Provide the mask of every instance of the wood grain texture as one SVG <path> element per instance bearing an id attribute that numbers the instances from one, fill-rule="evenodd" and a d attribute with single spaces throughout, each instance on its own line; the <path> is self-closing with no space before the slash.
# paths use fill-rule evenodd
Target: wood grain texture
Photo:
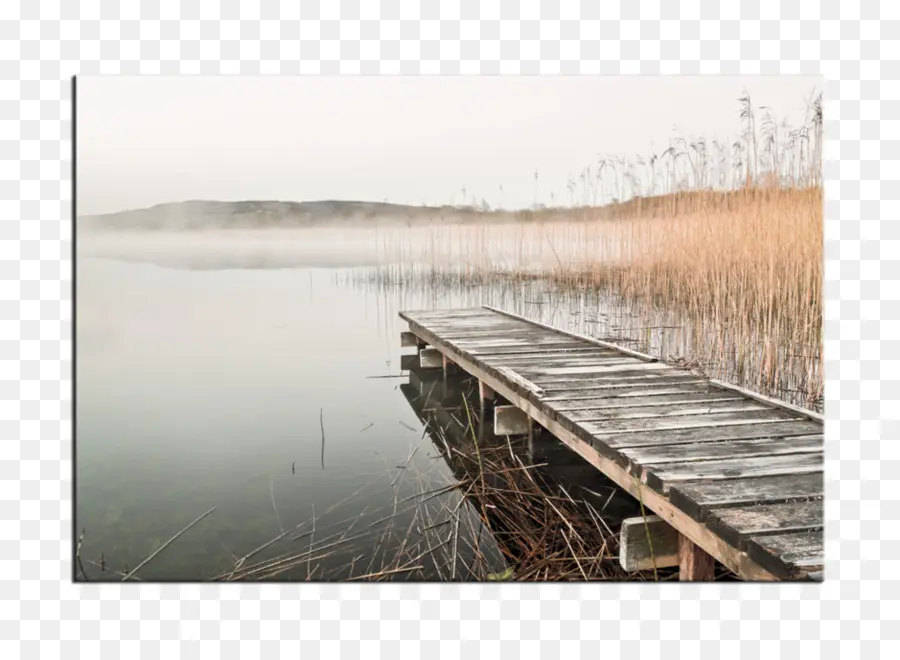
<path id="1" fill-rule="evenodd" d="M 614 348 L 624 354 L 632 356 L 647 362 L 654 362 L 659 361 L 657 357 L 643 353 L 594 338 L 568 331 L 561 330 L 536 321 L 527 319 L 520 315 L 490 306 L 484 304 L 483 309 L 489 311 L 511 318 L 554 332 L 558 334 L 572 337 L 585 342 L 600 346 Z"/>
<path id="2" fill-rule="evenodd" d="M 796 501 L 821 500 L 824 493 L 823 472 L 819 471 L 813 473 L 798 475 L 794 474 L 777 476 L 733 479 L 721 481 L 691 482 L 673 486 L 669 492 L 669 500 L 697 521 L 704 522 L 709 512 L 714 509 L 737 506 L 745 506 Z"/>
<path id="3" fill-rule="evenodd" d="M 824 564 L 824 538 L 821 531 L 812 531 L 786 534 L 753 536 L 746 540 L 747 554 L 761 565 L 766 567 L 776 575 L 783 579 L 800 579 L 813 572 L 818 572 Z"/>
<path id="4" fill-rule="evenodd" d="M 705 384 L 707 381 L 690 374 L 667 375 L 663 374 L 644 374 L 633 376 L 620 374 L 612 379 L 591 379 L 541 378 L 542 383 L 546 391 L 552 392 L 554 398 L 564 399 L 576 396 L 588 396 L 614 389 L 641 388 L 645 389 L 665 386 L 696 385 Z"/>
<path id="5" fill-rule="evenodd" d="M 600 412 L 619 409 L 649 407 L 666 407 L 687 404 L 695 405 L 720 401 L 732 402 L 737 401 L 745 401 L 744 397 L 735 397 L 727 393 L 703 391 L 694 391 L 662 390 L 662 394 L 651 394 L 638 392 L 637 395 L 620 394 L 616 396 L 610 397 L 554 401 L 553 408 L 560 412 L 575 411 L 583 411 Z"/>
<path id="6" fill-rule="evenodd" d="M 601 422 L 609 420 L 621 420 L 663 418 L 676 418 L 688 416 L 696 417 L 715 416 L 718 420 L 723 413 L 742 413 L 752 411 L 766 411 L 771 410 L 768 406 L 745 399 L 736 400 L 689 402 L 672 403 L 667 405 L 641 406 L 622 406 L 594 409 L 566 411 L 563 415 L 575 422 Z"/>
<path id="7" fill-rule="evenodd" d="M 526 390 L 539 397 L 543 396 L 543 390 L 522 376 L 512 369 L 506 366 L 497 368 L 497 371 L 521 388 Z"/>
<path id="8" fill-rule="evenodd" d="M 711 392 L 704 380 L 693 377 L 689 378 L 679 377 L 647 381 L 643 379 L 628 381 L 618 381 L 589 383 L 582 388 L 579 384 L 545 383 L 544 388 L 549 393 L 546 399 L 549 402 L 561 402 L 564 406 L 567 401 L 577 401 L 595 398 L 609 398 L 633 396 L 655 396 L 665 394 L 675 394 L 685 392 Z"/>
<path id="9" fill-rule="evenodd" d="M 822 436 L 798 436 L 800 437 L 773 438 L 667 445 L 646 446 L 619 450 L 620 454 L 632 463 L 647 465 L 662 465 L 666 463 L 705 461 L 734 458 L 744 458 L 821 452 L 823 445 Z"/>
<path id="10" fill-rule="evenodd" d="M 809 532 L 822 530 L 824 523 L 823 501 L 802 501 L 785 503 L 756 505 L 745 507 L 734 507 L 711 510 L 707 518 L 707 526 L 732 545 L 744 550 L 748 536 L 756 536 L 797 532 Z"/>
<path id="11" fill-rule="evenodd" d="M 574 348 L 566 348 L 552 349 L 548 347 L 544 350 L 535 350 L 525 353 L 496 353 L 486 352 L 482 356 L 485 360 L 493 363 L 522 362 L 529 362 L 533 364 L 533 361 L 546 359 L 553 360 L 557 359 L 606 358 L 620 358 L 620 355 L 611 350 L 595 348 L 586 348 L 578 346 Z"/>
<path id="12" fill-rule="evenodd" d="M 801 575 L 797 562 L 782 565 L 764 555 L 776 546 L 760 539 L 786 536 L 784 529 L 816 535 L 814 511 L 821 497 L 822 455 L 822 421 L 803 410 L 742 391 L 608 343 L 562 331 L 511 314 L 480 308 L 469 310 L 402 312 L 418 345 L 428 344 L 550 432 L 596 469 L 602 471 L 626 491 L 642 498 L 647 507 L 686 537 L 685 547 L 679 554 L 684 577 L 706 579 L 713 556 L 747 579 L 770 579 L 778 575 Z"/>
<path id="13" fill-rule="evenodd" d="M 715 573 L 715 559 L 698 546 L 690 539 L 682 534 L 678 535 L 679 547 L 678 553 L 679 559 L 679 580 L 684 581 L 713 581 Z"/>
<path id="14" fill-rule="evenodd" d="M 490 359 L 502 357 L 517 357 L 523 355 L 539 355 L 542 350 L 561 353 L 578 352 L 593 349 L 588 349 L 581 344 L 573 340 L 559 340 L 551 342 L 547 342 L 541 345 L 540 349 L 530 346 L 499 346 L 491 348 L 479 349 L 470 349 L 468 353 L 474 357 L 484 359 Z"/>
<path id="15" fill-rule="evenodd" d="M 693 462 L 667 463 L 660 465 L 643 465 L 641 479 L 653 489 L 666 493 L 672 485 L 686 481 L 717 480 L 764 476 L 797 475 L 823 471 L 823 452 L 796 454 L 780 456 L 767 456 L 748 458 L 735 458 L 711 461 Z"/>
<path id="16" fill-rule="evenodd" d="M 588 367 L 612 367 L 633 364 L 633 358 L 624 358 L 612 356 L 581 356 L 550 355 L 541 357 L 529 357 L 525 359 L 501 359 L 487 358 L 485 362 L 503 364 L 517 368 L 524 368 L 531 372 L 538 366 L 542 369 L 578 369 Z"/>
<path id="17" fill-rule="evenodd" d="M 529 377 L 554 376 L 563 376 L 570 377 L 577 376 L 598 378 L 604 376 L 634 375 L 639 376 L 655 371 L 663 371 L 671 368 L 661 363 L 643 363 L 635 359 L 626 359 L 619 364 L 607 366 L 599 365 L 592 365 L 576 367 L 554 367 L 550 366 L 544 367 L 538 364 L 526 372 Z"/>
<path id="18" fill-rule="evenodd" d="M 703 428 L 671 429 L 637 433 L 609 434 L 597 439 L 598 443 L 617 449 L 654 445 L 685 444 L 702 442 L 760 438 L 769 438 L 806 435 L 821 433 L 822 425 L 802 419 L 786 420 L 779 420 Z"/>
<path id="19" fill-rule="evenodd" d="M 620 530 L 619 552 L 619 561 L 624 570 L 631 572 L 679 566 L 679 532 L 666 521 L 655 514 L 644 517 L 636 517 L 623 520 Z"/>
<path id="20" fill-rule="evenodd" d="M 639 419 L 611 419 L 599 421 L 579 422 L 585 429 L 596 437 L 602 439 L 607 436 L 625 432 L 676 430 L 694 430 L 709 429 L 753 423 L 765 423 L 792 419 L 793 413 L 768 408 L 728 412 L 720 412 L 662 417 L 654 417 Z"/>
<path id="21" fill-rule="evenodd" d="M 419 352 L 420 366 L 423 368 L 439 368 L 443 366 L 443 355 L 437 348 L 426 348 Z"/>

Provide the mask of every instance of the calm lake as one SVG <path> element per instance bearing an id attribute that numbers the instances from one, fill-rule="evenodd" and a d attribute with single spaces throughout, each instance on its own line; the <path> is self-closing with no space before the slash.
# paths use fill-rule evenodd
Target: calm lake
<path id="1" fill-rule="evenodd" d="M 463 394 L 473 383 L 402 370 L 399 335 L 405 328 L 398 311 L 490 304 L 577 330 L 598 323 L 598 301 L 587 294 L 559 298 L 539 282 L 464 287 L 412 282 L 390 284 L 376 276 L 377 250 L 367 250 L 363 239 L 345 249 L 334 236 L 300 233 L 292 237 L 259 234 L 251 241 L 216 234 L 79 236 L 77 271 L 76 540 L 84 532 L 80 555 L 88 580 L 115 580 L 133 569 L 203 513 L 215 509 L 147 563 L 134 577 L 144 580 L 202 580 L 218 577 L 339 580 L 387 572 L 394 579 L 474 579 L 505 570 L 508 562 L 493 530 L 484 527 L 473 505 L 452 488 L 460 474 L 448 444 L 467 442 Z M 610 500 L 611 484 L 562 446 L 545 445 L 541 458 L 549 481 L 557 468 L 571 489 L 582 483 L 606 509 L 611 526 L 631 506 L 627 498 Z M 606 329 L 627 325 L 627 309 L 602 316 Z M 450 411 L 445 421 L 426 428 L 427 415 Z M 507 443 L 480 426 L 482 443 Z M 508 446 L 529 462 L 535 447 Z"/>

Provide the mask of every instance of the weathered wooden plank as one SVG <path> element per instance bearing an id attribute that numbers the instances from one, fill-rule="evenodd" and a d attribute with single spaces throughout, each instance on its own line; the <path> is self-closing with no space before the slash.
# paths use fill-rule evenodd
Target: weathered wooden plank
<path id="1" fill-rule="evenodd" d="M 606 397 L 614 397 L 622 395 L 654 395 L 658 393 L 675 393 L 683 391 L 683 388 L 700 388 L 693 391 L 709 391 L 706 380 L 695 377 L 678 376 L 653 379 L 640 378 L 609 381 L 588 381 L 582 386 L 580 382 L 570 384 L 558 383 L 543 383 L 544 388 L 548 393 L 547 402 Z"/>
<path id="2" fill-rule="evenodd" d="M 612 407 L 595 409 L 566 411 L 564 416 L 576 422 L 596 422 L 608 420 L 621 420 L 655 418 L 670 418 L 692 416 L 713 416 L 717 419 L 721 419 L 720 415 L 724 413 L 735 413 L 766 410 L 772 410 L 772 408 L 764 404 L 742 398 L 737 400 L 715 401 L 697 403 L 691 402 L 652 406 Z"/>
<path id="3" fill-rule="evenodd" d="M 426 321 L 444 318 L 449 318 L 479 316 L 486 318 L 493 318 L 497 316 L 484 308 L 460 308 L 456 309 L 422 310 L 400 312 L 400 316 L 406 320 L 421 319 Z"/>
<path id="4" fill-rule="evenodd" d="M 751 537 L 746 540 L 747 553 L 750 558 L 779 577 L 785 579 L 798 579 L 809 573 L 817 571 L 824 565 L 824 537 L 821 531 L 805 532 Z"/>
<path id="5" fill-rule="evenodd" d="M 568 367 L 558 368 L 551 367 L 543 368 L 538 366 L 528 371 L 527 375 L 533 378 L 544 376 L 563 376 L 588 375 L 592 377 L 599 377 L 605 375 L 616 375 L 620 374 L 641 375 L 648 372 L 665 370 L 676 371 L 667 365 L 660 363 L 644 363 L 634 359 L 631 363 L 609 366 Z"/>
<path id="6" fill-rule="evenodd" d="M 478 315 L 461 315 L 461 316 L 434 318 L 425 319 L 425 322 L 430 326 L 438 327 L 443 326 L 451 326 L 455 324 L 463 324 L 465 323 L 500 324 L 519 327 L 527 327 L 535 329 L 541 329 L 532 325 L 497 315 L 486 316 Z"/>
<path id="7" fill-rule="evenodd" d="M 456 317 L 429 318 L 417 317 L 410 317 L 408 321 L 419 325 L 426 328 L 438 328 L 443 329 L 459 325 L 466 324 L 490 323 L 495 321 L 489 317 L 471 316 L 458 316 Z"/>
<path id="8" fill-rule="evenodd" d="M 494 339 L 484 340 L 470 344 L 443 342 L 443 344 L 471 356 L 473 360 L 481 361 L 480 355 L 476 355 L 476 351 L 489 351 L 498 348 L 515 348 L 520 350 L 525 349 L 532 351 L 535 350 L 534 344 L 524 341 L 506 338 L 502 339 Z"/>
<path id="9" fill-rule="evenodd" d="M 434 319 L 429 319 L 424 322 L 429 328 L 438 330 L 459 328 L 460 327 L 481 327 L 496 326 L 518 328 L 524 328 L 534 330 L 539 330 L 528 324 L 514 321 L 500 317 L 489 317 L 466 316 L 462 317 Z"/>
<path id="10" fill-rule="evenodd" d="M 641 477 L 658 492 L 672 491 L 676 499 L 684 488 L 785 477 L 796 483 L 800 477 L 821 477 L 821 424 L 797 419 L 798 411 L 771 406 L 767 401 L 742 400 L 742 393 L 709 387 L 709 381 L 689 372 L 647 361 L 637 366 L 611 345 L 591 342 L 586 344 L 574 335 L 543 326 L 541 331 L 524 318 L 523 325 L 502 321 L 473 309 L 451 314 L 433 312 L 407 318 L 414 333 L 439 347 L 442 353 L 478 377 L 488 387 L 515 401 L 520 413 L 533 417 L 551 429 L 580 454 L 615 478 L 621 487 L 631 491 L 631 482 L 617 472 L 615 464 L 591 454 L 579 443 L 582 437 L 611 452 L 621 450 L 625 459 L 648 466 Z M 750 568 L 750 555 L 734 555 L 700 528 L 689 527 L 690 518 L 648 491 L 643 496 L 698 541 L 733 566 L 744 566 L 745 575 L 761 574 Z M 800 456 L 816 456 L 815 468 L 795 463 L 788 466 L 783 460 Z M 693 577 L 703 574 L 702 556 L 693 560 Z M 708 505 L 681 496 L 698 511 Z M 684 465 L 694 466 L 690 481 L 685 481 Z M 560 412 L 569 412 L 563 426 L 555 422 Z M 810 454 L 776 454 L 803 448 Z M 790 440 L 757 440 L 787 435 Z M 716 523 L 725 530 L 727 515 Z M 739 501 L 742 496 L 733 491 L 732 501 Z M 762 454 L 764 447 L 771 447 L 774 453 Z M 771 529 L 760 524 L 749 530 Z M 767 498 L 764 488 L 755 497 Z M 567 410 L 555 410 L 554 401 Z"/>
<path id="11" fill-rule="evenodd" d="M 747 537 L 754 536 L 823 530 L 824 521 L 823 501 L 804 501 L 796 502 L 713 509 L 709 512 L 706 521 L 707 526 L 729 543 L 743 550 L 746 546 Z"/>
<path id="12" fill-rule="evenodd" d="M 727 441 L 641 447 L 620 450 L 620 454 L 632 463 L 641 465 L 716 460 L 728 458 L 742 458 L 821 452 L 823 448 L 822 436 L 801 436 L 796 438 L 788 437 Z"/>
<path id="13" fill-rule="evenodd" d="M 572 340 L 541 344 L 541 348 L 536 348 L 529 346 L 522 347 L 518 345 L 506 347 L 502 346 L 484 349 L 466 349 L 469 354 L 480 359 L 484 358 L 506 356 L 515 357 L 515 356 L 532 354 L 543 351 L 564 352 L 577 352 L 594 349 L 587 349 L 582 343 Z"/>
<path id="14" fill-rule="evenodd" d="M 558 343 L 566 339 L 543 331 L 525 328 L 518 329 L 508 329 L 489 332 L 480 331 L 452 332 L 442 333 L 437 331 L 433 331 L 435 335 L 447 341 L 461 342 L 477 341 L 481 337 L 492 339 L 507 337 L 513 337 L 519 339 L 532 339 L 535 341 L 541 341 L 545 343 Z"/>
<path id="15" fill-rule="evenodd" d="M 745 506 L 796 501 L 821 500 L 824 494 L 823 471 L 799 475 L 794 474 L 778 476 L 736 479 L 681 484 L 673 486 L 669 491 L 670 502 L 698 521 L 704 522 L 710 510 L 733 506 Z"/>
<path id="16" fill-rule="evenodd" d="M 637 396 L 619 395 L 615 397 L 580 399 L 554 402 L 550 404 L 553 409 L 559 411 L 603 411 L 608 410 L 647 407 L 659 407 L 664 409 L 670 406 L 687 404 L 696 405 L 705 403 L 745 401 L 745 398 L 722 392 L 694 391 L 663 390 L 661 394 Z"/>
<path id="17" fill-rule="evenodd" d="M 539 370 L 587 367 L 616 367 L 624 365 L 644 364 L 636 363 L 634 358 L 626 356 L 606 355 L 596 353 L 573 356 L 561 355 L 548 355 L 538 356 L 530 359 L 508 360 L 506 362 L 521 362 L 521 366 L 533 371 Z"/>
<path id="18" fill-rule="evenodd" d="M 665 493 L 673 486 L 681 482 L 707 480 L 714 480 L 794 474 L 803 474 L 822 471 L 824 464 L 822 452 L 745 458 L 726 459 L 711 461 L 672 463 L 658 465 L 644 465 L 641 480 L 655 490 Z"/>
<path id="19" fill-rule="evenodd" d="M 728 436 L 764 438 L 789 426 L 789 433 L 821 434 L 821 424 L 814 430 L 797 421 L 793 412 L 741 400 L 741 395 L 710 388 L 706 380 L 688 372 L 650 362 L 637 366 L 605 346 L 594 352 L 578 341 L 568 342 L 560 337 L 570 336 L 551 332 L 542 335 L 524 327 L 482 319 L 468 322 L 455 319 L 434 322 L 431 337 L 451 351 L 452 359 L 465 358 L 463 366 L 475 374 L 482 373 L 466 356 L 483 361 L 499 376 L 519 389 L 535 393 L 554 409 L 553 400 L 567 408 L 576 423 L 589 419 L 606 421 L 583 423 L 584 429 L 596 434 L 595 444 L 633 446 L 634 451 L 624 457 L 649 466 L 643 477 L 651 487 L 669 489 L 670 482 L 687 487 L 731 481 L 736 474 L 750 481 L 746 475 L 786 468 L 784 463 L 772 464 L 772 454 L 760 455 L 763 445 L 779 445 L 778 452 L 788 443 L 792 449 L 805 448 L 818 457 L 817 466 L 821 476 L 821 455 L 814 445 L 821 442 L 817 435 L 783 442 L 750 440 L 733 445 L 731 454 L 723 446 Z M 652 480 L 686 464 L 703 465 L 702 475 L 694 474 L 686 484 L 681 473 L 654 487 Z M 736 459 L 767 459 L 767 465 L 734 466 Z M 503 382 L 489 379 L 484 383 L 495 390 Z M 674 445 L 689 448 L 676 455 Z M 761 427 L 768 427 L 769 434 L 759 435 Z M 518 404 L 531 409 L 532 404 L 519 400 Z M 803 471 L 807 467 L 794 465 L 790 469 Z M 695 576 L 702 572 L 694 561 Z M 555 428 L 551 417 L 543 421 Z M 647 364 L 656 364 L 656 368 L 646 369 Z"/>
<path id="20" fill-rule="evenodd" d="M 595 422 L 578 422 L 581 426 L 595 437 L 603 440 L 605 436 L 628 432 L 635 432 L 657 430 L 697 429 L 712 428 L 759 422 L 767 422 L 791 419 L 792 413 L 777 409 L 766 408 L 761 410 L 744 410 L 740 411 L 678 416 L 635 419 L 612 419 Z"/>
<path id="21" fill-rule="evenodd" d="M 683 444 L 701 442 L 761 438 L 769 438 L 815 434 L 822 432 L 822 425 L 800 418 L 792 420 L 756 421 L 752 423 L 705 428 L 672 429 L 638 433 L 628 433 L 617 435 L 605 435 L 597 440 L 603 444 L 616 449 L 654 445 Z"/>
<path id="22" fill-rule="evenodd" d="M 619 366 L 625 364 L 633 364 L 633 358 L 621 358 L 614 356 L 588 355 L 575 357 L 561 356 L 556 355 L 552 356 L 537 356 L 526 359 L 508 360 L 500 360 L 490 359 L 484 360 L 490 364 L 503 364 L 512 368 L 533 370 L 536 364 L 542 369 L 551 368 L 569 368 Z"/>
<path id="23" fill-rule="evenodd" d="M 583 390 L 616 388 L 623 387 L 654 387 L 659 385 L 690 384 L 706 383 L 706 380 L 691 374 L 670 374 L 665 372 L 645 373 L 622 372 L 603 375 L 578 375 L 566 377 L 537 377 L 546 390 L 560 393 L 564 395 L 571 392 L 579 392 Z"/>
<path id="24" fill-rule="evenodd" d="M 746 554 L 728 545 L 705 527 L 671 505 L 666 497 L 642 484 L 620 466 L 591 447 L 589 438 L 583 429 L 577 431 L 560 423 L 555 417 L 550 415 L 545 405 L 529 397 L 522 396 L 520 390 L 496 370 L 470 358 L 465 353 L 444 345 L 450 352 L 451 357 L 459 362 L 469 373 L 484 381 L 497 393 L 508 400 L 514 401 L 537 423 L 551 432 L 565 444 L 592 465 L 608 476 L 621 488 L 635 497 L 640 497 L 647 508 L 669 521 L 691 540 L 745 579 L 774 579 L 773 575 L 752 562 Z M 417 328 L 428 341 L 441 345 L 440 339 L 423 328 Z"/>
<path id="25" fill-rule="evenodd" d="M 500 367 L 496 370 L 511 382 L 539 397 L 543 395 L 543 390 L 539 387 L 513 370 L 507 367 Z"/>
<path id="26" fill-rule="evenodd" d="M 630 572 L 677 566 L 679 562 L 679 532 L 666 521 L 655 514 L 646 516 L 624 519 L 620 528 L 619 561 L 623 569 Z"/>
<path id="27" fill-rule="evenodd" d="M 679 534 L 679 581 L 713 581 L 715 572 L 715 559 L 683 534 Z"/>
<path id="28" fill-rule="evenodd" d="M 636 351 L 615 345 L 601 340 L 576 333 L 559 329 L 540 322 L 529 319 L 523 316 L 489 306 L 485 305 L 484 309 L 512 318 L 520 320 L 545 329 L 593 343 L 601 346 L 614 348 L 619 351 L 645 361 L 650 362 L 656 362 L 659 358 Z"/>
<path id="29" fill-rule="evenodd" d="M 538 349 L 545 344 L 557 344 L 553 338 L 530 338 L 525 336 L 519 337 L 512 335 L 497 335 L 489 337 L 484 336 L 467 339 L 458 339 L 451 341 L 445 338 L 441 340 L 448 345 L 458 347 L 464 351 L 493 349 L 505 347 L 521 347 L 529 348 L 533 351 Z"/>
<path id="30" fill-rule="evenodd" d="M 824 423 L 824 415 L 774 398 L 763 395 L 757 392 L 715 379 L 711 379 L 711 383 L 730 390 L 740 393 L 749 398 L 765 403 L 769 403 L 790 411 L 796 412 L 813 420 Z"/>
<path id="31" fill-rule="evenodd" d="M 481 339 L 486 338 L 510 337 L 526 339 L 556 340 L 555 336 L 549 333 L 537 332 L 527 328 L 512 328 L 500 326 L 466 327 L 461 326 L 454 330 L 447 328 L 438 328 L 427 326 L 431 331 L 445 341 L 452 342 Z"/>
<path id="32" fill-rule="evenodd" d="M 620 357 L 616 352 L 595 347 L 577 347 L 566 349 L 542 349 L 524 353 L 502 354 L 480 354 L 479 357 L 493 363 L 521 362 L 531 364 L 537 359 L 554 359 L 615 358 Z"/>

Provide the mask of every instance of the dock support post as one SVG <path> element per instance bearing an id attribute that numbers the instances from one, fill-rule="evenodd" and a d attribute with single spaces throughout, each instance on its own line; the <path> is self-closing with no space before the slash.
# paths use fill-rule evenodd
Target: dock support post
<path id="1" fill-rule="evenodd" d="M 441 368 L 443 365 L 443 356 L 439 350 L 432 348 L 424 348 L 419 354 L 421 368 Z"/>
<path id="2" fill-rule="evenodd" d="M 530 418 L 529 432 L 528 432 L 526 448 L 528 457 L 531 462 L 535 464 L 546 462 L 555 444 L 555 440 L 549 433 L 545 433 L 545 429 L 539 424 Z M 584 460 L 579 458 L 580 461 Z"/>
<path id="3" fill-rule="evenodd" d="M 679 580 L 684 581 L 710 581 L 714 580 L 715 559 L 699 547 L 685 535 L 679 534 L 678 556 L 679 560 Z"/>
<path id="4" fill-rule="evenodd" d="M 679 532 L 666 521 L 657 515 L 648 515 L 644 517 L 636 517 L 624 519 L 620 529 L 619 560 L 623 569 L 630 572 L 672 567 L 679 565 Z"/>
<path id="5" fill-rule="evenodd" d="M 525 412 L 513 405 L 505 405 L 494 407 L 494 434 L 500 436 L 530 435 L 531 422 L 530 418 Z"/>
<path id="6" fill-rule="evenodd" d="M 442 354 L 442 364 L 444 375 L 445 376 L 455 373 L 456 369 L 456 365 L 444 354 Z"/>
<path id="7" fill-rule="evenodd" d="M 494 405 L 496 394 L 484 381 L 479 380 L 479 398 L 482 412 L 489 411 Z"/>
<path id="8" fill-rule="evenodd" d="M 402 331 L 400 337 L 401 347 L 416 347 L 418 353 L 427 346 L 427 343 L 413 333 L 408 331 Z"/>

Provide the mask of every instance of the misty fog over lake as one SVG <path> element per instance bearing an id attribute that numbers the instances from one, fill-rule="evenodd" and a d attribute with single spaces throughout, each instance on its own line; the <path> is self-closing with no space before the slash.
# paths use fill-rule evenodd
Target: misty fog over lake
<path id="1" fill-rule="evenodd" d="M 491 307 L 646 353 L 701 378 L 715 378 L 813 410 L 824 402 L 822 335 L 822 95 L 811 78 L 761 77 L 270 77 L 89 79 L 78 81 L 76 159 L 75 573 L 78 580 L 343 580 L 644 579 L 618 564 L 618 525 L 638 504 L 559 441 L 496 437 L 472 377 L 421 367 L 415 348 L 401 349 L 402 311 Z"/>
<path id="2" fill-rule="evenodd" d="M 140 579 L 207 579 L 231 568 L 235 560 L 297 525 L 308 532 L 313 519 L 320 539 L 344 533 L 350 519 L 375 526 L 348 554 L 325 558 L 315 579 L 341 579 L 366 572 L 367 555 L 351 570 L 350 561 L 385 539 L 384 525 L 373 524 L 393 511 L 397 500 L 453 482 L 452 468 L 440 456 L 402 388 L 410 380 L 401 369 L 400 332 L 406 329 L 398 311 L 489 304 L 583 328 L 582 309 L 596 309 L 596 300 L 551 298 L 540 279 L 514 285 L 444 286 L 429 280 L 390 283 L 378 274 L 390 260 L 384 250 L 384 231 L 268 230 L 246 231 L 79 233 L 77 248 L 77 455 L 76 528 L 85 532 L 81 554 L 91 562 L 85 569 L 94 579 L 108 579 L 135 566 L 203 512 L 216 510 L 140 571 Z M 481 552 L 495 559 L 483 570 L 503 570 L 500 551 L 485 552 L 490 535 L 472 513 L 470 537 L 480 536 Z M 310 569 L 305 565 L 280 577 L 305 579 Z M 598 492 L 605 488 L 597 472 L 585 477 Z M 401 512 L 391 524 L 401 529 L 409 520 Z M 626 326 L 627 312 L 606 322 Z M 285 541 L 289 549 L 311 540 Z M 418 576 L 438 579 L 434 569 Z"/>

